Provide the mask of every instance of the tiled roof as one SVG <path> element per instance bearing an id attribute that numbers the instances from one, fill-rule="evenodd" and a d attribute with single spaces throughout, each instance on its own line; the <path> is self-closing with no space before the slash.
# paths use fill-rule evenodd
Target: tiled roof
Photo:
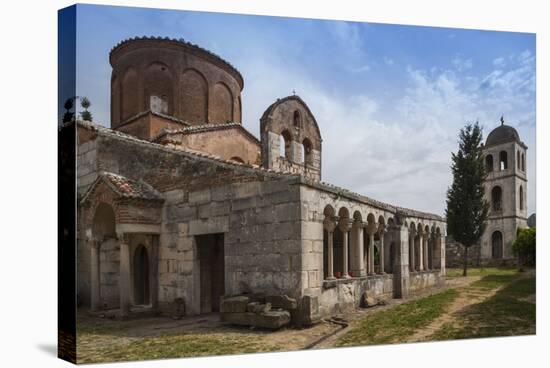
<path id="1" fill-rule="evenodd" d="M 152 114 L 183 125 L 184 126 L 188 126 L 191 124 L 187 122 L 177 118 L 173 116 L 164 114 L 150 110 L 145 110 L 124 120 L 117 125 L 117 127 L 120 127 L 130 123 L 141 117 L 142 117 L 148 114 Z"/>
<path id="2" fill-rule="evenodd" d="M 178 134 L 192 134 L 204 132 L 220 130 L 229 129 L 237 129 L 241 130 L 244 134 L 256 143 L 260 145 L 260 141 L 251 133 L 247 129 L 243 127 L 241 123 L 235 122 L 230 122 L 226 123 L 212 124 L 207 124 L 195 125 L 177 129 L 166 128 L 161 131 L 157 136 L 152 139 L 155 143 L 160 138 L 167 135 Z"/>
<path id="3" fill-rule="evenodd" d="M 114 190 L 122 197 L 129 198 L 135 198 L 151 200 L 157 200 L 162 199 L 162 195 L 151 186 L 143 181 L 138 181 L 127 178 L 121 175 L 109 172 L 102 172 L 101 175 L 112 185 Z"/>
<path id="4" fill-rule="evenodd" d="M 204 159 L 221 164 L 244 168 L 245 170 L 260 171 L 272 177 L 293 177 L 300 182 L 309 186 L 334 193 L 363 203 L 369 205 L 398 214 L 437 221 L 444 221 L 444 218 L 438 215 L 392 205 L 371 198 L 328 183 L 312 181 L 297 174 L 285 173 L 247 164 L 224 160 L 216 156 L 180 148 L 174 148 L 156 143 L 143 140 L 127 134 L 85 121 L 77 121 L 78 125 L 88 129 L 95 130 L 101 133 L 120 138 L 124 140 L 131 141 L 164 151 L 185 155 L 198 159 Z M 68 122 L 65 126 L 72 124 Z"/>
<path id="5" fill-rule="evenodd" d="M 104 182 L 120 197 L 128 199 L 138 199 L 154 201 L 162 201 L 164 200 L 161 193 L 148 184 L 143 181 L 138 181 L 110 172 L 103 171 L 99 173 L 97 180 L 90 186 L 87 192 L 83 197 L 82 202 L 86 201 L 89 196 L 99 182 Z"/>

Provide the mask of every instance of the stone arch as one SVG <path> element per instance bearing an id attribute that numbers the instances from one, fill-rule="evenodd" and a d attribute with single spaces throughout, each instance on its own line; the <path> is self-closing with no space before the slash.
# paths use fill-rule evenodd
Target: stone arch
<path id="1" fill-rule="evenodd" d="M 139 103 L 138 80 L 138 76 L 136 70 L 130 66 L 124 73 L 122 78 L 121 91 L 121 119 L 125 120 L 139 113 Z"/>
<path id="2" fill-rule="evenodd" d="M 174 82 L 173 77 L 173 73 L 168 65 L 160 61 L 154 61 L 147 66 L 144 72 L 143 82 L 144 96 L 144 104 L 145 110 L 150 110 L 159 113 L 173 115 L 174 108 L 173 93 L 173 86 Z"/>
<path id="3" fill-rule="evenodd" d="M 493 162 L 493 158 L 492 154 L 487 154 L 485 158 L 485 163 L 486 171 L 488 172 L 492 172 L 494 168 Z"/>
<path id="4" fill-rule="evenodd" d="M 107 238 L 116 238 L 116 217 L 115 212 L 112 206 L 104 202 L 100 202 L 95 208 L 94 214 L 92 222 L 92 233 L 95 238 L 101 241 Z"/>
<path id="5" fill-rule="evenodd" d="M 233 96 L 229 87 L 225 83 L 221 82 L 217 82 L 213 88 L 212 97 L 209 102 L 210 116 L 210 121 L 217 123 L 224 123 L 229 121 L 233 121 Z"/>
<path id="6" fill-rule="evenodd" d="M 302 150 L 303 158 L 302 162 L 306 165 L 310 165 L 309 166 L 313 165 L 313 156 L 312 152 L 313 148 L 312 143 L 310 139 L 306 137 L 303 141 L 302 144 Z"/>
<path id="7" fill-rule="evenodd" d="M 203 124 L 208 122 L 208 82 L 202 73 L 195 69 L 185 69 L 181 76 L 180 85 L 180 115 L 186 120 L 192 123 Z"/>
<path id="8" fill-rule="evenodd" d="M 281 133 L 279 137 L 279 155 L 280 157 L 284 157 L 288 160 L 291 160 L 291 154 L 292 136 L 289 131 L 285 129 Z"/>
<path id="9" fill-rule="evenodd" d="M 508 169 L 508 153 L 505 151 L 500 151 L 499 156 L 499 170 L 502 171 Z"/>
<path id="10" fill-rule="evenodd" d="M 146 305 L 150 303 L 150 281 L 149 277 L 150 269 L 150 259 L 148 250 L 144 245 L 140 244 L 136 248 L 134 252 L 133 263 L 133 272 L 134 294 L 134 304 L 139 305 Z"/>
<path id="11" fill-rule="evenodd" d="M 492 210 L 495 211 L 501 211 L 503 210 L 502 201 L 502 189 L 501 187 L 497 185 L 492 188 L 491 193 L 491 202 Z"/>
<path id="12" fill-rule="evenodd" d="M 493 232 L 491 236 L 491 240 L 492 258 L 495 259 L 501 259 L 503 256 L 503 237 L 502 232 L 501 232 L 497 230 Z"/>

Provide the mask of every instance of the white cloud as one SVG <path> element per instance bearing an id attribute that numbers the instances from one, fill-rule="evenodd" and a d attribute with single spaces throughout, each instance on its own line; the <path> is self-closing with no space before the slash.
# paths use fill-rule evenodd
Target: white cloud
<path id="1" fill-rule="evenodd" d="M 498 69 L 481 78 L 474 75 L 460 76 L 453 71 L 434 68 L 427 71 L 408 67 L 402 96 L 396 100 L 392 110 L 380 110 L 381 102 L 379 95 L 360 94 L 348 97 L 337 94 L 300 70 L 289 69 L 287 63 L 269 57 L 264 60 L 252 59 L 246 67 L 247 88 L 243 97 L 244 126 L 258 135 L 259 118 L 265 109 L 277 98 L 290 95 L 293 87 L 309 106 L 319 123 L 323 140 L 323 180 L 392 204 L 443 214 L 446 191 L 451 182 L 450 162 L 451 152 L 456 151 L 458 130 L 466 124 L 478 120 L 485 126 L 485 135 L 498 124 L 501 114 L 517 128 L 532 150 L 528 160 L 528 166 L 534 168 L 534 107 L 530 102 L 530 75 L 533 71 L 525 56 L 515 69 L 504 71 Z M 534 169 L 530 169 L 529 200 L 530 212 L 534 207 L 535 190 Z M 515 122 L 527 122 L 523 127 Z"/>
<path id="2" fill-rule="evenodd" d="M 473 64 L 472 59 L 464 59 L 459 57 L 455 57 L 452 61 L 452 63 L 459 72 L 461 72 L 472 68 Z"/>
<path id="3" fill-rule="evenodd" d="M 394 60 L 393 59 L 386 56 L 384 58 L 384 62 L 385 64 L 390 66 L 394 64 Z"/>
<path id="4" fill-rule="evenodd" d="M 493 61 L 493 65 L 499 67 L 501 67 L 505 65 L 505 58 L 503 57 L 498 57 L 500 58 L 495 58 Z"/>

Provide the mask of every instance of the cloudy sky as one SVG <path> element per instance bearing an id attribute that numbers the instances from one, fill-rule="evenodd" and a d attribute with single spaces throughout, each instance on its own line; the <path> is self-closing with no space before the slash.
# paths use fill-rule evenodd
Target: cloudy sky
<path id="1" fill-rule="evenodd" d="M 79 5 L 77 12 L 77 95 L 90 97 L 95 122 L 109 126 L 110 70 L 107 54 L 115 44 L 126 38 L 143 35 L 182 38 L 212 51 L 233 64 L 243 75 L 246 84 L 242 93 L 243 126 L 259 137 L 259 119 L 263 112 L 275 99 L 292 94 L 293 90 L 307 103 L 319 123 L 323 140 L 323 180 L 388 203 L 440 214 L 444 213 L 446 191 L 451 182 L 450 165 L 451 152 L 456 150 L 458 130 L 467 123 L 479 121 L 486 135 L 497 126 L 502 114 L 507 123 L 515 127 L 528 147 L 528 213 L 535 212 L 535 34 L 302 19 L 86 5 Z"/>

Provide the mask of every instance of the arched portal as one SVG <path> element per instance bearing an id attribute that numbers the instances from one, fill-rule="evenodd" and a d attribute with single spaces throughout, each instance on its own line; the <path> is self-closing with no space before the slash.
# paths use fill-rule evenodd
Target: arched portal
<path id="1" fill-rule="evenodd" d="M 503 240 L 502 233 L 499 231 L 495 231 L 492 235 L 492 258 L 495 259 L 501 259 L 503 256 Z"/>
<path id="2" fill-rule="evenodd" d="M 139 245 L 136 249 L 134 255 L 134 261 L 133 265 L 134 275 L 134 303 L 138 305 L 149 304 L 150 302 L 150 293 L 149 270 L 149 258 L 147 250 L 145 246 Z"/>

